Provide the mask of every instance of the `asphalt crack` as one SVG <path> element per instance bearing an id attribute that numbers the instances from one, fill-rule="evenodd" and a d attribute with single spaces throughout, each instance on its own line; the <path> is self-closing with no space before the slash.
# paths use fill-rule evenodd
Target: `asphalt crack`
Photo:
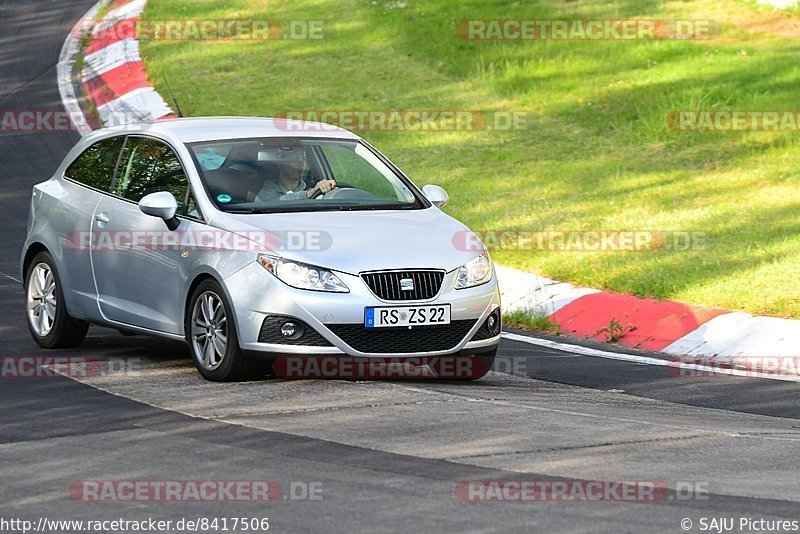
<path id="1" fill-rule="evenodd" d="M 708 437 L 706 434 L 694 434 L 684 436 L 659 438 L 638 440 L 614 441 L 592 444 L 531 449 L 523 450 L 508 451 L 497 453 L 493 453 L 457 456 L 448 456 L 448 459 L 452 460 L 481 458 L 498 456 L 530 454 L 567 451 L 586 450 L 612 446 L 632 445 L 670 442 L 702 438 Z"/>

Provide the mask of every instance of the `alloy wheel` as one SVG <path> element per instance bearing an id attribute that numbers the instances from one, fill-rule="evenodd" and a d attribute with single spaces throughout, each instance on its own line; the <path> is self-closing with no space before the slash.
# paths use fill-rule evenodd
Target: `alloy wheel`
<path id="1" fill-rule="evenodd" d="M 52 329 L 55 321 L 57 302 L 57 291 L 55 277 L 49 265 L 45 263 L 38 263 L 32 270 L 28 280 L 27 295 L 27 307 L 29 323 L 37 336 L 44 337 L 48 335 Z"/>
<path id="2" fill-rule="evenodd" d="M 211 291 L 206 291 L 196 299 L 192 313 L 191 334 L 191 341 L 199 363 L 207 370 L 213 370 L 220 366 L 225 356 L 227 348 L 227 319 L 223 303 L 219 296 Z"/>

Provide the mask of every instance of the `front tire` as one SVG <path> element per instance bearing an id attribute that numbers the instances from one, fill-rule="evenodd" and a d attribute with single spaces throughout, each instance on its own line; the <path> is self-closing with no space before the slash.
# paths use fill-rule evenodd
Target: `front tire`
<path id="1" fill-rule="evenodd" d="M 464 380 L 470 381 L 477 380 L 484 377 L 493 367 L 496 356 L 497 348 L 489 352 L 472 356 L 472 366 L 471 364 L 472 373 L 468 376 L 461 378 Z"/>
<path id="2" fill-rule="evenodd" d="M 474 355 L 461 355 L 432 358 L 430 364 L 433 371 L 440 380 L 467 381 L 472 381 L 477 380 L 485 376 L 492 369 L 495 359 L 497 350 L 495 347 L 492 351 Z"/>
<path id="3" fill-rule="evenodd" d="M 81 344 L 87 333 L 90 324 L 69 317 L 58 273 L 51 255 L 43 250 L 33 258 L 26 273 L 25 286 L 26 303 L 25 308 L 27 323 L 33 339 L 41 346 L 49 349 L 72 348 Z"/>
<path id="4" fill-rule="evenodd" d="M 232 309 L 220 285 L 215 280 L 207 280 L 200 283 L 193 293 L 189 305 L 185 323 L 186 337 L 192 357 L 199 373 L 208 380 L 217 382 L 244 380 L 252 378 L 258 373 L 258 362 L 245 358 L 240 349 Z"/>

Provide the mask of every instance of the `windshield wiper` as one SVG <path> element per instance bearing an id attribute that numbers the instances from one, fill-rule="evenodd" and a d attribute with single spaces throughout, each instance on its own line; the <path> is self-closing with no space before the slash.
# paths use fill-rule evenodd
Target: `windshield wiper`
<path id="1" fill-rule="evenodd" d="M 394 203 L 392 204 L 366 205 L 357 207 L 360 209 L 367 210 L 397 209 L 413 209 L 418 206 L 417 203 L 408 204 L 406 203 Z"/>
<path id="2" fill-rule="evenodd" d="M 224 210 L 225 213 L 244 214 L 261 214 L 270 213 L 270 211 L 264 209 L 256 208 L 236 208 Z"/>
<path id="3" fill-rule="evenodd" d="M 350 204 L 339 204 L 335 205 L 331 205 L 313 206 L 314 209 L 307 210 L 303 209 L 299 209 L 294 211 L 358 211 L 381 210 L 390 210 L 413 209 L 416 204 L 384 204 L 372 205 Z"/>
<path id="4" fill-rule="evenodd" d="M 372 205 L 350 204 L 339 204 L 327 205 L 314 202 L 292 205 L 268 207 L 238 207 L 226 209 L 225 213 L 242 214 L 258 214 L 281 213 L 313 212 L 334 211 L 355 211 L 378 210 L 403 210 L 417 208 L 417 204 L 396 203 L 376 204 Z"/>

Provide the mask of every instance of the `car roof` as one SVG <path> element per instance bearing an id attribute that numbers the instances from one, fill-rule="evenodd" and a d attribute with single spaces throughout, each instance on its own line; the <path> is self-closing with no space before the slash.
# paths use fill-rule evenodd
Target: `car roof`
<path id="1" fill-rule="evenodd" d="M 197 117 L 160 120 L 153 122 L 139 123 L 97 130 L 97 134 L 122 133 L 149 133 L 173 138 L 184 143 L 218 140 L 263 137 L 303 137 L 347 139 L 361 139 L 357 135 L 336 126 L 324 123 L 273 118 L 241 117 Z"/>

